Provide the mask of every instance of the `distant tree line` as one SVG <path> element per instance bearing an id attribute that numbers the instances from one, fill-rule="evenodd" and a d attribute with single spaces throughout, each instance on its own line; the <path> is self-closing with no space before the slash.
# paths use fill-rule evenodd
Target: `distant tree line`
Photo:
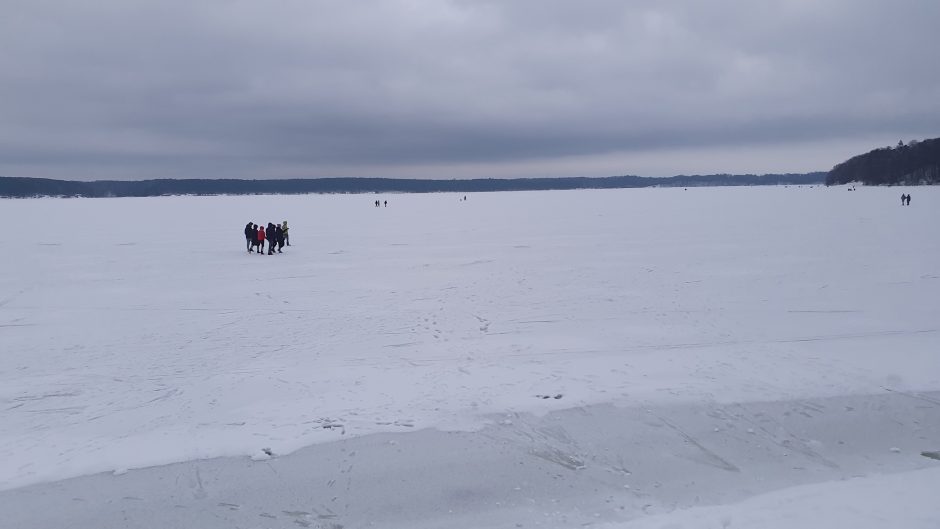
<path id="1" fill-rule="evenodd" d="M 634 188 L 659 186 L 674 187 L 769 185 L 801 185 L 822 184 L 826 176 L 824 172 L 799 174 L 733 175 L 728 174 L 663 177 L 658 178 L 633 176 L 499 179 L 462 179 L 440 180 L 376 178 L 336 178 L 257 180 L 223 179 L 161 179 L 137 181 L 119 181 L 103 180 L 86 182 L 16 177 L 0 177 L 0 197 L 17 198 L 46 196 L 63 197 L 140 197 L 174 195 L 219 195 L 404 192 L 416 193 L 445 192 L 464 193 L 502 191 Z"/>
<path id="2" fill-rule="evenodd" d="M 922 140 L 913 140 L 906 144 L 901 141 L 896 146 L 876 149 L 866 154 L 859 155 L 837 165 L 826 176 L 826 185 L 837 185 L 853 182 L 859 182 L 869 185 L 923 185 L 940 183 L 940 138 Z"/>

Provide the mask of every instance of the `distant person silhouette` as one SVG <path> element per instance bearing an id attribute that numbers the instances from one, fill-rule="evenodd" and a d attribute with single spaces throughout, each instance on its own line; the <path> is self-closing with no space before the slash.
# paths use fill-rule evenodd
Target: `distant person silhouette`
<path id="1" fill-rule="evenodd" d="M 387 207 L 387 201 L 388 200 L 384 201 L 384 207 Z"/>
<path id="2" fill-rule="evenodd" d="M 255 236 L 255 232 L 253 228 L 253 223 L 249 222 L 244 229 L 244 234 L 246 238 L 247 251 L 250 253 L 254 250 L 251 249 L 256 238 Z"/>
<path id="3" fill-rule="evenodd" d="M 907 200 L 907 204 L 909 207 L 911 200 L 911 196 L 909 193 L 907 196 L 906 202 Z"/>
<path id="4" fill-rule="evenodd" d="M 275 236 L 277 244 L 277 253 L 283 253 L 282 249 L 284 245 L 284 233 L 281 225 L 275 225 Z"/>
<path id="5" fill-rule="evenodd" d="M 274 255 L 274 248 L 277 242 L 276 239 L 276 231 L 274 227 L 273 223 L 269 222 L 267 227 L 265 231 L 265 237 L 268 242 L 268 248 L 267 255 Z"/>
<path id="6" fill-rule="evenodd" d="M 289 235 L 288 230 L 289 230 L 287 221 L 285 220 L 282 224 L 282 229 L 284 236 L 285 244 L 286 246 L 290 246 L 289 239 Z"/>

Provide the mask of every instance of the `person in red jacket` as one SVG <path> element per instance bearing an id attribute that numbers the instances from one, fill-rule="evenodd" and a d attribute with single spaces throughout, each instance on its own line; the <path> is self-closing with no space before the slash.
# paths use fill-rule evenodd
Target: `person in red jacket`
<path id="1" fill-rule="evenodd" d="M 258 228 L 257 233 L 257 242 L 259 246 L 258 254 L 263 256 L 264 252 L 265 231 L 264 227 L 260 227 L 256 226 Z"/>

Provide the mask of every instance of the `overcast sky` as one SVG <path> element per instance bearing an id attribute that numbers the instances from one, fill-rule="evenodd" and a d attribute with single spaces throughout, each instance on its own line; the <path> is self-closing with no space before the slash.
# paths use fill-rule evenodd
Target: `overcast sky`
<path id="1" fill-rule="evenodd" d="M 78 179 L 376 176 L 427 178 L 646 175 L 794 172 L 828 169 L 852 155 L 910 139 L 940 136 L 940 0 L 679 0 L 673 1 L 575 0 L 0 0 L 0 175 Z"/>

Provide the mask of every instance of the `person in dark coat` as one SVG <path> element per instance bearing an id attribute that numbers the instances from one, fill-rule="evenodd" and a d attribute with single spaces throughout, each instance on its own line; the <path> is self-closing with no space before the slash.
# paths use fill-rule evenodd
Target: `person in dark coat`
<path id="1" fill-rule="evenodd" d="M 284 237 L 284 233 L 282 228 L 279 224 L 275 226 L 275 237 L 277 244 L 277 252 L 282 253 L 282 249 L 285 241 Z"/>
<path id="2" fill-rule="evenodd" d="M 268 250 L 267 255 L 274 255 L 274 247 L 276 244 L 276 231 L 273 223 L 269 223 L 265 232 L 265 236 L 268 242 Z"/>
<path id="3" fill-rule="evenodd" d="M 246 240 L 247 250 L 250 254 L 253 251 L 252 246 L 256 244 L 256 235 L 255 231 L 253 227 L 253 223 L 249 222 L 244 229 L 244 233 Z"/>

